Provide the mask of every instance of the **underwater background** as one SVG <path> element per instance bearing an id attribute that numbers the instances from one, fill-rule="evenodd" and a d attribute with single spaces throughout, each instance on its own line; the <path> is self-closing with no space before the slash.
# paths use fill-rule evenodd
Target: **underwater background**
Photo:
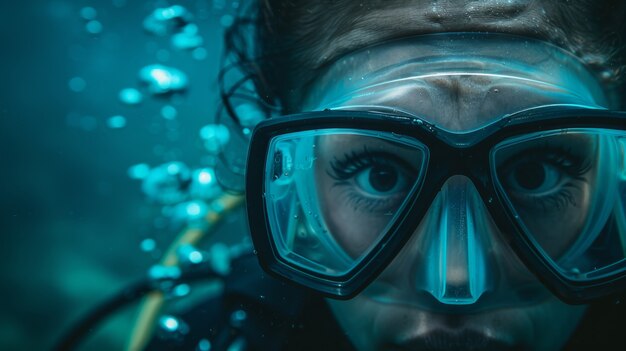
<path id="1" fill-rule="evenodd" d="M 203 215 L 207 202 L 220 191 L 214 183 L 215 153 L 229 138 L 223 126 L 214 124 L 219 98 L 217 79 L 222 53 L 222 36 L 242 6 L 238 1 L 218 0 L 179 1 L 84 0 L 32 0 L 21 2 L 3 1 L 0 10 L 1 43 L 0 156 L 1 160 L 0 207 L 2 297 L 0 301 L 0 350 L 47 350 L 73 323 L 100 302 L 141 277 L 161 258 L 164 250 L 191 218 Z M 81 348 L 91 350 L 122 349 L 129 335 L 138 308 L 134 305 L 113 315 L 103 326 L 91 331 Z M 218 229 L 214 241 L 232 241 L 246 232 L 243 217 L 236 212 Z M 184 182 L 187 193 L 179 192 Z"/>

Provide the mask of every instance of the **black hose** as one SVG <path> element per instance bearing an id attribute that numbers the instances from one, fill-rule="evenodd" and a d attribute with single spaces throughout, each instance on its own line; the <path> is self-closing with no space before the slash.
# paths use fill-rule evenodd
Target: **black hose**
<path id="1" fill-rule="evenodd" d="M 105 319 L 121 308 L 143 297 L 152 291 L 161 290 L 164 285 L 171 286 L 175 286 L 182 283 L 206 279 L 223 278 L 224 276 L 214 271 L 209 264 L 199 264 L 190 267 L 190 269 L 182 273 L 178 278 L 172 279 L 142 279 L 141 281 L 133 283 L 126 287 L 120 292 L 98 305 L 91 311 L 74 323 L 70 329 L 60 338 L 53 348 L 56 351 L 67 351 L 74 350 L 76 347 L 86 335 Z"/>

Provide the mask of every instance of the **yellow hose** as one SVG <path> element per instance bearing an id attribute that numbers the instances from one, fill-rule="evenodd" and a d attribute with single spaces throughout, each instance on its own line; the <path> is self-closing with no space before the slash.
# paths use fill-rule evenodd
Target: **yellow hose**
<path id="1" fill-rule="evenodd" d="M 205 218 L 206 224 L 203 228 L 193 227 L 187 227 L 180 233 L 169 247 L 161 260 L 159 264 L 165 266 L 174 266 L 179 264 L 178 255 L 178 249 L 184 245 L 195 245 L 201 241 L 206 235 L 212 231 L 222 218 L 243 203 L 243 195 L 224 194 L 212 202 Z M 152 335 L 154 323 L 158 316 L 164 304 L 164 294 L 160 291 L 153 291 L 146 296 L 140 304 L 138 316 L 133 328 L 127 347 L 127 351 L 136 351 L 143 350 L 150 339 Z"/>

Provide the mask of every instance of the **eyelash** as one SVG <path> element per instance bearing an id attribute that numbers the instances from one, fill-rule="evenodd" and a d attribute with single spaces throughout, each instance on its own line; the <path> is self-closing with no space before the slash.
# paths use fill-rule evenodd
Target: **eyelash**
<path id="1" fill-rule="evenodd" d="M 592 168 L 592 162 L 572 153 L 571 148 L 552 146 L 546 144 L 537 147 L 522 151 L 512 156 L 500 169 L 505 170 L 501 173 L 507 173 L 506 169 L 521 161 L 509 161 L 509 160 L 536 161 L 542 163 L 547 162 L 569 176 L 571 180 L 561 186 L 561 190 L 554 194 L 539 197 L 528 195 L 527 196 L 534 204 L 540 206 L 543 211 L 547 210 L 549 206 L 556 210 L 560 210 L 568 205 L 576 205 L 575 198 L 569 188 L 581 189 L 578 184 L 573 183 L 573 181 L 585 181 L 584 175 Z"/>
<path id="2" fill-rule="evenodd" d="M 344 154 L 343 158 L 332 161 L 330 166 L 331 170 L 327 171 L 330 177 L 337 181 L 334 186 L 350 185 L 348 181 L 364 170 L 375 165 L 398 165 L 405 169 L 417 172 L 408 162 L 394 154 L 380 151 L 371 151 L 365 146 L 361 152 L 354 151 Z M 368 198 L 353 192 L 347 195 L 347 198 L 356 209 L 363 209 L 369 212 L 374 212 L 381 209 L 388 208 L 391 202 L 398 200 L 390 197 L 380 198 Z"/>

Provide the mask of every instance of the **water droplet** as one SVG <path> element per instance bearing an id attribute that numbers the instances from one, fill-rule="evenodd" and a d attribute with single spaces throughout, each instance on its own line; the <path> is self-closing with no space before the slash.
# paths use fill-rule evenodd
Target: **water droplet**
<path id="1" fill-rule="evenodd" d="M 69 80 L 68 85 L 71 91 L 76 92 L 81 92 L 85 90 L 86 86 L 86 82 L 83 78 L 79 77 L 74 77 Z"/>
<path id="2" fill-rule="evenodd" d="M 120 115 L 110 117 L 107 121 L 107 126 L 112 129 L 118 129 L 122 128 L 126 126 L 126 118 Z"/>

